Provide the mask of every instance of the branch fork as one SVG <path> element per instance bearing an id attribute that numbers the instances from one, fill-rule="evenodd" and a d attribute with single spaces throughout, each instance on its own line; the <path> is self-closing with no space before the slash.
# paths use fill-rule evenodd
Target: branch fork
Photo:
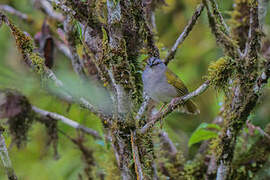
<path id="1" fill-rule="evenodd" d="M 144 134 L 150 129 L 161 119 L 165 117 L 169 114 L 180 105 L 182 105 L 188 100 L 199 95 L 205 91 L 209 86 L 210 85 L 210 81 L 206 80 L 208 81 L 205 82 L 198 88 L 194 91 L 182 97 L 179 97 L 175 98 L 170 102 L 165 110 L 154 115 L 147 124 L 146 124 L 138 131 L 143 134 Z"/>

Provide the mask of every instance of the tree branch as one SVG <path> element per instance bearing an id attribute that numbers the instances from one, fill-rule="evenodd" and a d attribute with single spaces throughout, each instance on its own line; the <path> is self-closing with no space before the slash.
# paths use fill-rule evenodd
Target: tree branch
<path id="1" fill-rule="evenodd" d="M 226 126 L 224 128 L 219 140 L 219 148 L 220 150 L 217 156 L 218 162 L 217 176 L 217 180 L 222 180 L 231 179 L 232 162 L 233 160 L 236 141 L 240 131 L 245 123 L 249 115 L 257 103 L 259 95 L 260 86 L 258 86 L 258 80 L 257 80 L 258 72 L 258 51 L 260 48 L 259 22 L 258 17 L 258 2 L 255 0 L 250 1 L 246 1 L 246 6 L 250 6 L 250 22 L 246 22 L 250 25 L 249 32 L 248 44 L 249 48 L 245 57 L 239 61 L 237 69 L 239 74 L 235 80 L 235 84 L 232 91 L 230 96 L 227 96 L 226 100 L 224 104 L 228 104 L 225 111 L 224 116 Z M 263 77 L 262 85 L 267 82 L 267 75 Z"/>
<path id="2" fill-rule="evenodd" d="M 204 8 L 204 5 L 202 4 L 200 4 L 196 9 L 192 17 L 188 23 L 185 27 L 183 31 L 180 35 L 171 49 L 168 53 L 165 59 L 164 58 L 164 63 L 167 65 L 174 57 L 180 44 L 182 44 L 193 28 L 197 21 L 197 20 L 201 14 Z"/>
<path id="3" fill-rule="evenodd" d="M 213 13 L 215 17 L 218 22 L 219 23 L 221 24 L 221 28 L 224 33 L 228 35 L 230 34 L 229 28 L 228 27 L 224 20 L 223 16 L 222 15 L 218 8 L 218 6 L 216 2 L 216 0 L 210 0 L 213 11 Z"/>
<path id="4" fill-rule="evenodd" d="M 5 15 L 0 12 L 0 19 L 2 19 L 8 26 L 12 32 L 17 44 L 18 48 L 20 51 L 26 64 L 30 66 L 41 78 L 42 79 L 47 78 L 53 82 L 58 89 L 59 90 L 61 90 L 61 94 L 66 101 L 74 103 L 74 102 L 79 104 L 83 107 L 86 108 L 99 117 L 104 120 L 107 120 L 111 118 L 111 117 L 101 110 L 102 109 L 97 108 L 86 100 L 84 97 L 73 97 L 72 95 L 63 83 L 62 81 L 58 79 L 51 69 L 47 68 L 44 63 L 44 59 L 38 54 L 34 52 L 33 41 L 30 36 L 28 36 L 24 33 L 19 30 Z"/>
<path id="5" fill-rule="evenodd" d="M 0 131 L 0 154 L 3 164 L 3 165 L 5 169 L 9 180 L 17 180 L 17 177 L 14 172 L 9 156 L 5 141 L 3 134 L 2 136 L 3 130 L 2 128 Z"/>
<path id="6" fill-rule="evenodd" d="M 135 164 L 135 171 L 137 175 L 137 180 L 142 180 L 144 179 L 142 167 L 140 160 L 138 148 L 136 144 L 136 136 L 135 132 L 132 132 L 131 130 L 131 142 L 133 155 L 133 159 Z"/>
<path id="7" fill-rule="evenodd" d="M 58 5 L 56 6 L 64 12 L 64 13 L 69 14 L 73 14 L 73 15 L 77 13 L 63 3 L 61 0 L 61 2 L 57 0 L 46 0 L 52 4 Z M 45 0 L 41 0 L 43 1 Z"/>
<path id="8" fill-rule="evenodd" d="M 16 16 L 25 21 L 28 23 L 32 23 L 33 21 L 33 19 L 26 14 L 23 13 L 19 11 L 8 5 L 0 5 L 0 10 L 1 10 L 5 12 L 9 13 Z"/>
<path id="9" fill-rule="evenodd" d="M 80 130 L 85 133 L 91 135 L 95 138 L 99 139 L 103 139 L 102 138 L 97 131 L 94 130 L 84 126 L 75 121 L 74 121 L 56 113 L 55 113 L 40 109 L 34 106 L 32 106 L 32 110 L 36 113 L 40 115 L 40 116 L 49 117 L 56 120 L 60 120 L 61 122 L 74 128 L 78 130 Z"/>
<path id="10" fill-rule="evenodd" d="M 166 147 L 167 152 L 171 155 L 170 156 L 172 159 L 175 158 L 175 154 L 176 155 L 178 151 L 177 149 L 170 138 L 169 138 L 168 134 L 164 131 L 160 131 L 159 134 L 160 141 L 161 141 L 164 147 Z"/>
<path id="11" fill-rule="evenodd" d="M 70 50 L 67 45 L 59 41 L 55 41 L 55 43 L 57 47 L 59 50 L 60 51 L 68 58 L 71 60 L 73 58 Z"/>
<path id="12" fill-rule="evenodd" d="M 260 29 L 258 11 L 258 4 L 257 0 L 252 0 L 251 4 L 250 13 L 250 26 L 249 31 L 248 42 L 247 54 L 246 54 L 251 60 L 252 62 L 252 58 L 257 58 L 259 49 L 260 49 L 259 43 L 260 38 L 259 31 L 262 29 Z"/>
<path id="13" fill-rule="evenodd" d="M 142 127 L 139 131 L 140 133 L 144 134 L 150 129 L 161 119 L 165 117 L 169 114 L 180 105 L 183 105 L 186 101 L 203 93 L 209 86 L 210 81 L 206 81 L 206 82 L 202 84 L 199 88 L 192 92 L 182 97 L 179 97 L 175 98 L 170 102 L 165 110 L 154 115 L 149 122 Z"/>
<path id="14" fill-rule="evenodd" d="M 224 49 L 226 54 L 227 54 L 232 57 L 237 58 L 241 57 L 243 56 L 240 49 L 239 48 L 232 39 L 230 33 L 229 33 L 226 25 L 221 14 L 217 8 L 215 1 L 211 0 L 203 0 L 203 4 L 204 4 L 207 10 L 208 17 L 209 21 L 209 25 L 211 29 L 213 34 L 215 35 L 217 43 L 221 45 Z M 210 1 L 212 7 L 214 12 L 212 12 L 210 8 L 209 1 Z"/>
<path id="15" fill-rule="evenodd" d="M 270 77 L 270 60 L 268 60 L 265 66 L 264 70 L 258 78 L 255 84 L 253 89 L 255 94 L 256 94 L 260 93 L 263 87 L 267 84 L 268 80 Z"/>
<path id="16" fill-rule="evenodd" d="M 64 20 L 64 16 L 62 14 L 55 11 L 54 10 L 51 4 L 46 0 L 36 0 L 36 2 L 38 2 L 40 6 L 41 9 L 50 17 L 60 22 L 62 22 Z"/>
<path id="17" fill-rule="evenodd" d="M 144 101 L 142 102 L 141 107 L 140 106 L 138 113 L 137 111 L 136 120 L 140 121 L 143 116 L 146 110 L 148 105 L 149 105 L 150 99 L 151 98 L 144 93 L 143 97 Z"/>

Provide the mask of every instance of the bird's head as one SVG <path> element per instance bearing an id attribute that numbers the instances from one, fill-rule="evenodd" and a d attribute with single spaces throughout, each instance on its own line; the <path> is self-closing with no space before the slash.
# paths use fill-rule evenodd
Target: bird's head
<path id="1" fill-rule="evenodd" d="M 154 57 L 150 57 L 147 61 L 147 65 L 151 68 L 159 64 L 163 64 L 162 60 L 161 60 L 158 58 Z"/>

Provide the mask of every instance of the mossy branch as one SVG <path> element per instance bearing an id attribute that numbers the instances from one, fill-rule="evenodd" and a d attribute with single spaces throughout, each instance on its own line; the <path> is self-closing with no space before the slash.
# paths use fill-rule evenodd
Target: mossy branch
<path id="1" fill-rule="evenodd" d="M 256 105 L 258 98 L 258 94 L 254 92 L 254 87 L 257 87 L 257 78 L 258 74 L 257 70 L 258 66 L 258 50 L 260 46 L 258 42 L 260 42 L 259 30 L 258 13 L 258 5 L 257 1 L 252 1 L 250 2 L 245 2 L 248 7 L 250 7 L 250 18 L 249 25 L 248 49 L 245 54 L 238 60 L 240 60 L 236 65 L 238 72 L 237 76 L 234 79 L 234 84 L 230 92 L 227 96 L 225 102 L 225 110 L 223 116 L 224 116 L 225 126 L 223 130 L 222 135 L 220 138 L 217 154 L 218 163 L 217 180 L 230 179 L 230 174 L 232 169 L 231 164 L 233 159 L 236 140 L 248 116 Z M 253 49 L 249 49 L 251 47 Z"/>
<path id="2" fill-rule="evenodd" d="M 5 15 L 0 12 L 0 18 L 10 29 L 16 41 L 17 46 L 23 57 L 23 59 L 27 65 L 29 65 L 34 71 L 34 72 L 40 76 L 40 78 L 45 80 L 48 79 L 52 81 L 55 85 L 56 87 L 61 89 L 61 96 L 67 101 L 74 103 L 74 102 L 79 104 L 83 107 L 88 109 L 93 113 L 100 117 L 101 119 L 106 120 L 110 119 L 110 117 L 100 109 L 97 108 L 90 103 L 84 98 L 82 97 L 76 98 L 71 95 L 68 90 L 65 86 L 62 81 L 58 79 L 51 69 L 47 68 L 44 63 L 44 59 L 37 53 L 34 50 L 33 40 L 32 40 L 30 36 L 23 32 L 14 25 Z"/>
<path id="3" fill-rule="evenodd" d="M 75 121 L 61 115 L 56 113 L 51 112 L 38 108 L 34 106 L 32 106 L 32 110 L 39 116 L 43 117 L 47 117 L 51 118 L 55 120 L 58 120 L 67 125 L 78 130 L 90 135 L 97 139 L 102 139 L 102 138 L 97 131 L 94 130 L 84 126 Z"/>
<path id="4" fill-rule="evenodd" d="M 3 133 L 3 129 L 1 129 L 0 132 L 0 156 L 7 175 L 9 180 L 17 180 L 17 177 L 12 166 L 11 161 L 9 157 L 8 151 L 5 141 L 4 137 L 2 133 Z"/>
<path id="5" fill-rule="evenodd" d="M 29 100 L 26 97 L 19 93 L 13 90 L 7 89 L 0 91 L 1 102 L 0 111 L 0 117 L 4 117 L 11 118 L 21 114 L 15 112 L 17 108 L 17 110 L 22 110 L 24 114 L 23 114 L 22 118 L 28 119 L 27 118 L 31 119 L 38 118 L 36 119 L 56 120 L 61 122 L 71 127 L 84 133 L 92 136 L 97 139 L 101 139 L 102 138 L 97 131 L 94 130 L 90 128 L 86 127 L 75 121 L 56 113 L 51 112 L 41 109 L 30 104 Z"/>
<path id="6" fill-rule="evenodd" d="M 204 4 L 207 10 L 208 17 L 209 21 L 209 25 L 211 29 L 213 34 L 215 35 L 217 43 L 222 46 L 226 54 L 227 55 L 236 59 L 243 56 L 237 44 L 233 40 L 231 37 L 230 33 L 228 32 L 227 27 L 225 23 L 221 14 L 217 8 L 216 2 L 212 0 L 203 0 L 203 4 Z M 215 12 L 212 12 L 211 7 L 209 3 L 209 1 L 214 9 L 212 10 Z"/>
<path id="7" fill-rule="evenodd" d="M 135 133 L 131 131 L 131 141 L 133 156 L 133 158 L 135 166 L 135 170 L 137 177 L 136 179 L 139 180 L 143 180 L 144 178 L 142 167 L 140 160 L 138 149 L 138 146 L 136 144 L 136 133 Z"/>

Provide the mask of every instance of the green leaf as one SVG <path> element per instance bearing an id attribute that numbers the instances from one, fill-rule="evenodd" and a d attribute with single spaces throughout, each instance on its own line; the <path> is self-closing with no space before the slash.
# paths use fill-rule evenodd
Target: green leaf
<path id="1" fill-rule="evenodd" d="M 190 138 L 188 144 L 189 147 L 193 146 L 192 145 L 202 141 L 207 140 L 212 138 L 216 138 L 218 135 L 218 133 L 207 129 L 214 129 L 219 130 L 221 129 L 218 125 L 214 124 L 202 123 L 193 133 Z"/>

